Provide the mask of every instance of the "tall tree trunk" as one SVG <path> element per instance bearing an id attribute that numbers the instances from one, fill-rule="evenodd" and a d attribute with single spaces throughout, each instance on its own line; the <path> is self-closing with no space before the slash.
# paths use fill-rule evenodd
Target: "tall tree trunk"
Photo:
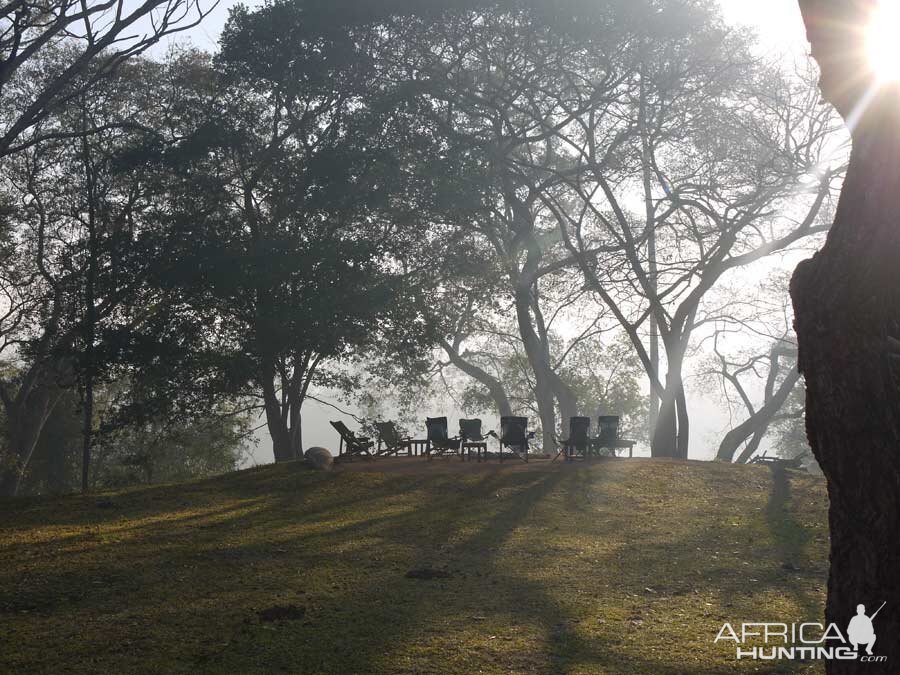
<path id="1" fill-rule="evenodd" d="M 60 396 L 60 390 L 51 382 L 43 382 L 35 385 L 31 391 L 17 402 L 11 402 L 5 405 L 6 423 L 5 436 L 6 456 L 3 465 L 0 469 L 0 496 L 16 496 L 19 490 L 44 426 Z"/>
<path id="2" fill-rule="evenodd" d="M 540 360 L 537 366 L 543 371 L 559 407 L 560 416 L 562 425 L 566 428 L 567 420 L 579 413 L 577 396 L 570 386 L 560 376 L 552 364 L 549 335 L 540 306 L 540 299 L 538 286 L 536 283 L 533 288 L 532 301 L 532 310 L 534 315 L 537 332 L 541 347 Z"/>
<path id="3" fill-rule="evenodd" d="M 854 0 L 800 1 L 813 53 L 822 70 L 820 89 L 850 123 L 854 147 L 833 226 L 821 251 L 798 266 L 791 283 L 799 348 L 799 366 L 807 384 L 806 421 L 808 440 L 828 482 L 831 553 L 826 618 L 844 628 L 860 603 L 870 612 L 886 601 L 874 624 L 878 639 L 873 652 L 887 658 L 886 666 L 872 672 L 897 672 L 900 667 L 900 433 L 900 171 L 900 86 L 894 83 L 867 97 L 867 88 L 875 87 L 874 77 L 866 78 L 862 29 L 868 21 L 867 3 Z M 862 672 L 856 661 L 835 661 L 827 663 L 828 674 Z"/>
<path id="4" fill-rule="evenodd" d="M 686 395 L 680 374 L 676 394 L 677 433 L 676 442 L 676 457 L 680 459 L 688 459 L 689 447 L 689 419 Z"/>
<path id="5" fill-rule="evenodd" d="M 668 383 L 665 394 L 662 398 L 655 429 L 651 441 L 651 457 L 657 457 L 687 459 L 689 442 L 689 426 L 685 393 L 682 385 L 679 378 L 666 379 Z"/>
<path id="6" fill-rule="evenodd" d="M 677 415 L 674 397 L 667 395 L 662 398 L 653 435 L 651 439 L 651 456 L 655 458 L 664 457 L 675 457 L 677 444 Z"/>
<path id="7" fill-rule="evenodd" d="M 441 340 L 441 344 L 453 365 L 470 377 L 474 379 L 487 389 L 501 416 L 512 416 L 512 410 L 510 402 L 502 383 L 484 370 L 468 361 L 459 353 L 457 345 L 451 344 L 445 340 Z"/>
<path id="8" fill-rule="evenodd" d="M 682 377 L 683 358 L 679 347 L 671 348 L 667 346 L 668 368 L 665 390 L 662 397 L 657 421 L 651 442 L 651 457 L 658 457 L 688 459 L 689 427 L 687 406 Z"/>
<path id="9" fill-rule="evenodd" d="M 277 391 L 274 376 L 274 367 L 272 367 L 268 376 L 263 378 L 263 387 L 264 408 L 267 426 L 272 443 L 275 462 L 289 461 L 295 458 L 290 430 Z"/>
<path id="10" fill-rule="evenodd" d="M 82 140 L 82 152 L 86 180 L 88 243 L 88 266 L 84 290 L 85 313 L 84 318 L 82 368 L 83 396 L 82 461 L 81 489 L 84 494 L 89 491 L 90 460 L 93 441 L 95 373 L 96 369 L 94 351 L 97 323 L 95 301 L 95 285 L 97 274 L 99 248 L 97 239 L 96 216 L 96 195 L 93 166 L 87 132 L 87 113 L 83 106 L 82 111 L 82 121 L 84 136 Z"/>
<path id="11" fill-rule="evenodd" d="M 267 428 L 271 437 L 275 463 L 303 459 L 302 442 L 301 408 L 303 402 L 301 393 L 295 390 L 297 382 L 282 382 L 282 398 L 278 395 L 274 367 L 269 370 L 269 375 L 262 380 L 263 397 Z M 294 377 L 301 377 L 295 373 Z"/>
<path id="12" fill-rule="evenodd" d="M 648 230 L 647 251 L 648 274 L 647 279 L 652 302 L 658 302 L 658 274 L 656 232 L 656 207 L 653 194 L 653 183 L 655 178 L 652 174 L 651 165 L 651 153 L 647 120 L 645 78 L 644 67 L 642 63 L 640 77 L 638 117 L 640 128 L 642 155 L 642 173 L 645 213 L 645 226 Z M 659 365 L 660 361 L 659 344 L 659 327 L 656 312 L 649 312 L 649 360 L 656 379 L 659 380 Z M 651 376 L 648 421 L 648 437 L 654 438 L 659 415 L 660 395 Z"/>
<path id="13" fill-rule="evenodd" d="M 530 310 L 531 300 L 531 292 L 530 285 L 520 284 L 516 287 L 515 300 L 518 327 L 522 338 L 525 351 L 535 377 L 536 399 L 542 426 L 542 448 L 544 452 L 549 452 L 555 445 L 554 437 L 556 426 L 554 395 L 549 366 L 543 358 L 543 350 L 538 336 L 534 329 Z"/>

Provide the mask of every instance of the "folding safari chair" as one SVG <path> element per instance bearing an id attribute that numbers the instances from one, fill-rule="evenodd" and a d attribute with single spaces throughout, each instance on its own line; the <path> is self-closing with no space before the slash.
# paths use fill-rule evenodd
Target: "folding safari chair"
<path id="1" fill-rule="evenodd" d="M 460 429 L 459 434 L 461 441 L 461 457 L 471 459 L 472 450 L 475 450 L 477 461 L 481 463 L 482 452 L 487 459 L 487 435 L 482 435 L 482 420 L 477 418 L 472 419 L 459 419 L 459 426 Z"/>
<path id="2" fill-rule="evenodd" d="M 561 446 L 553 460 L 554 462 L 562 453 L 567 461 L 571 461 L 578 454 L 585 458 L 587 457 L 589 452 L 591 439 L 589 438 L 590 418 L 586 417 L 577 416 L 569 418 L 569 437 L 559 442 Z"/>
<path id="3" fill-rule="evenodd" d="M 385 422 L 376 422 L 375 426 L 378 431 L 378 436 L 375 456 L 385 456 L 394 454 L 398 454 L 404 451 L 409 455 L 411 437 L 402 435 L 394 422 L 389 421 Z"/>
<path id="4" fill-rule="evenodd" d="M 351 459 L 356 455 L 371 457 L 371 450 L 374 443 L 369 439 L 365 437 L 357 436 L 341 421 L 330 421 L 331 426 L 339 433 L 340 439 L 339 451 L 338 456 L 340 457 L 346 454 L 348 459 Z"/>
<path id="5" fill-rule="evenodd" d="M 448 452 L 455 453 L 460 452 L 461 441 L 459 437 L 450 438 L 449 434 L 447 417 L 439 417 L 435 418 L 426 418 L 427 440 L 426 455 L 430 460 L 433 454 L 441 456 Z"/>
<path id="6" fill-rule="evenodd" d="M 629 452 L 629 457 L 633 457 L 633 447 L 636 442 L 632 440 L 624 439 L 620 438 L 618 434 L 619 424 L 619 416 L 598 416 L 598 438 L 592 439 L 591 448 L 598 451 L 604 448 L 612 450 L 615 456 L 616 450 L 627 448 Z"/>
<path id="7" fill-rule="evenodd" d="M 503 452 L 506 447 L 516 456 L 526 462 L 528 461 L 529 440 L 534 438 L 534 432 L 528 432 L 527 429 L 528 418 L 516 416 L 501 416 L 501 432 L 499 437 L 500 461 L 503 462 Z"/>

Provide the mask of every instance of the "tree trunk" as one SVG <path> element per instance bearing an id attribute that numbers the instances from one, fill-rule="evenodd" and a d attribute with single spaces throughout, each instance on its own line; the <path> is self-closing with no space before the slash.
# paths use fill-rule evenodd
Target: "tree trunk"
<path id="1" fill-rule="evenodd" d="M 656 425 L 651 442 L 651 457 L 687 459 L 689 442 L 689 427 L 687 406 L 681 371 L 684 362 L 680 350 L 667 346 L 668 366 L 665 390 L 662 398 Z"/>
<path id="2" fill-rule="evenodd" d="M 536 400 L 542 427 L 542 450 L 549 453 L 555 445 L 554 435 L 556 427 L 556 420 L 553 388 L 548 365 L 543 358 L 543 350 L 538 336 L 534 329 L 530 310 L 531 300 L 531 287 L 520 283 L 516 288 L 515 299 L 518 326 L 523 342 L 524 348 L 535 377 Z"/>
<path id="3" fill-rule="evenodd" d="M 562 427 L 567 428 L 567 420 L 579 414 L 577 397 L 570 386 L 562 379 L 552 365 L 550 350 L 550 340 L 542 312 L 540 308 L 540 301 L 537 284 L 535 284 L 532 295 L 532 310 L 534 315 L 538 337 L 541 348 L 538 364 L 532 364 L 533 369 L 540 368 L 543 372 L 558 404 Z"/>
<path id="4" fill-rule="evenodd" d="M 445 340 L 441 340 L 441 344 L 453 365 L 488 389 L 490 395 L 498 409 L 501 416 L 512 416 L 512 409 L 509 399 L 501 382 L 482 369 L 466 360 L 458 351 L 456 347 Z"/>
<path id="5" fill-rule="evenodd" d="M 719 446 L 716 459 L 728 462 L 735 461 L 735 457 L 741 445 L 749 439 L 754 439 L 758 436 L 764 436 L 776 414 L 780 411 L 799 379 L 799 371 L 793 369 L 781 384 L 773 396 L 743 422 L 729 431 L 725 436 Z M 747 456 L 746 452 L 742 452 L 738 462 L 745 463 L 752 455 Z M 758 440 L 753 447 L 758 449 Z"/>
<path id="6" fill-rule="evenodd" d="M 638 121 L 639 119 L 642 153 L 642 172 L 645 213 L 645 226 L 648 232 L 647 243 L 647 259 L 648 269 L 647 280 L 650 291 L 651 301 L 658 302 L 658 273 L 656 231 L 656 206 L 653 190 L 654 178 L 651 169 L 651 153 L 647 120 L 645 78 L 644 68 L 642 64 L 640 80 Z M 655 377 L 658 381 L 660 360 L 659 347 L 659 327 L 656 312 L 649 312 L 649 355 L 650 367 L 653 371 Z M 660 394 L 651 376 L 648 418 L 648 437 L 654 438 L 660 412 Z"/>
<path id="7" fill-rule="evenodd" d="M 58 388 L 49 383 L 40 383 L 18 403 L 11 403 L 5 406 L 6 420 L 5 439 L 6 457 L 0 472 L 0 496 L 16 496 L 19 490 L 44 426 L 60 396 Z"/>
<path id="8" fill-rule="evenodd" d="M 809 443 L 828 481 L 830 501 L 831 561 L 826 619 L 842 624 L 850 619 L 858 603 L 871 607 L 888 601 L 877 620 L 876 633 L 887 637 L 877 644 L 878 655 L 887 655 L 894 668 L 900 667 L 900 443 L 900 369 L 890 353 L 891 337 L 900 336 L 900 280 L 897 263 L 900 258 L 900 189 L 900 118 L 882 133 L 865 139 L 855 135 L 853 154 L 832 231 L 822 250 L 797 268 L 791 286 L 799 348 L 799 365 L 807 383 L 806 422 Z M 830 673 L 855 672 L 855 666 L 834 662 L 827 667 Z"/>
<path id="9" fill-rule="evenodd" d="M 802 0 L 801 4 L 813 53 L 822 68 L 821 90 L 848 122 L 853 136 L 853 150 L 834 223 L 822 251 L 798 266 L 791 283 L 799 350 L 799 366 L 807 384 L 806 421 L 808 440 L 827 480 L 830 500 L 829 514 L 831 550 L 826 619 L 845 628 L 857 605 L 864 604 L 869 614 L 886 601 L 874 624 L 877 637 L 874 654 L 887 657 L 886 666 L 872 672 L 897 672 L 900 664 L 900 424 L 900 225 L 900 86 L 892 83 L 875 92 L 875 78 L 865 68 L 861 33 L 873 5 L 851 1 L 825 3 Z M 827 663 L 828 674 L 861 672 L 856 662 L 835 660 Z"/>
<path id="10" fill-rule="evenodd" d="M 651 456 L 655 458 L 663 457 L 668 458 L 673 458 L 677 456 L 677 409 L 674 397 L 667 389 L 667 394 L 662 398 L 651 443 Z"/>
<path id="11" fill-rule="evenodd" d="M 89 483 L 91 450 L 93 443 L 95 374 L 94 342 L 96 338 L 97 322 L 95 302 L 95 286 L 97 275 L 99 248 L 97 239 L 96 216 L 96 196 L 93 165 L 91 157 L 90 144 L 86 134 L 82 140 L 82 150 L 85 175 L 85 185 L 87 196 L 88 266 L 84 290 L 85 315 L 84 313 L 82 365 L 83 402 L 81 489 L 83 493 L 87 493 L 90 487 Z M 83 132 L 87 133 L 87 112 L 83 106 L 82 111 Z"/>
<path id="12" fill-rule="evenodd" d="M 768 427 L 768 423 L 765 428 L 757 429 L 736 461 L 736 463 L 743 464 L 748 463 L 758 449 L 766 433 Z"/>
<path id="13" fill-rule="evenodd" d="M 275 463 L 289 461 L 295 458 L 290 430 L 277 393 L 274 377 L 274 368 L 270 368 L 268 376 L 264 376 L 263 383 L 264 407 L 267 426 L 272 442 Z"/>

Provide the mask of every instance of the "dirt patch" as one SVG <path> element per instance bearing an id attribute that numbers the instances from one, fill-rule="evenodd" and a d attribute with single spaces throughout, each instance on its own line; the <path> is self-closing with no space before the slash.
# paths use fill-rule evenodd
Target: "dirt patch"
<path id="1" fill-rule="evenodd" d="M 294 605 L 285 605 L 281 606 L 273 606 L 258 612 L 258 616 L 261 622 L 269 622 L 299 620 L 305 616 L 305 608 Z"/>

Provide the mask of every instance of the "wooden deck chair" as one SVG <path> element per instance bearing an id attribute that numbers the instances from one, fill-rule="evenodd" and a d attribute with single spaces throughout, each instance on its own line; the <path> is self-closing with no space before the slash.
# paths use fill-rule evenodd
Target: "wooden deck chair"
<path id="1" fill-rule="evenodd" d="M 430 460 L 433 455 L 441 456 L 447 453 L 459 453 L 461 442 L 459 437 L 450 438 L 449 434 L 447 417 L 438 417 L 434 418 L 426 418 L 427 440 L 428 441 L 426 454 Z"/>
<path id="2" fill-rule="evenodd" d="M 346 454 L 348 459 L 352 460 L 353 457 L 359 455 L 367 458 L 371 458 L 371 451 L 374 444 L 371 440 L 365 437 L 357 436 L 341 421 L 330 421 L 331 426 L 339 433 L 340 439 L 338 458 Z"/>
<path id="3" fill-rule="evenodd" d="M 501 432 L 499 438 L 500 455 L 499 458 L 502 464 L 504 449 L 508 449 L 517 457 L 526 462 L 528 461 L 529 440 L 534 438 L 534 432 L 527 432 L 528 417 L 516 416 L 501 416 Z"/>
<path id="4" fill-rule="evenodd" d="M 459 436 L 461 440 L 461 457 L 471 459 L 472 450 L 475 450 L 477 461 L 482 462 L 482 452 L 487 459 L 487 437 L 491 432 L 486 435 L 482 435 L 482 420 L 478 418 L 472 419 L 459 419 Z"/>
<path id="5" fill-rule="evenodd" d="M 567 461 L 573 460 L 575 456 L 580 455 L 586 459 L 589 453 L 591 440 L 589 436 L 590 418 L 586 417 L 577 416 L 569 418 L 569 434 L 567 438 L 559 442 L 560 447 L 556 455 L 553 460 L 554 461 L 562 454 Z"/>
<path id="6" fill-rule="evenodd" d="M 605 448 L 612 450 L 614 457 L 617 450 L 627 448 L 629 452 L 629 457 L 633 457 L 633 447 L 637 441 L 619 438 L 619 416 L 598 416 L 598 438 L 592 439 L 591 448 L 599 453 L 600 450 Z"/>
<path id="7" fill-rule="evenodd" d="M 411 445 L 411 437 L 402 435 L 396 424 L 392 421 L 385 422 L 375 422 L 375 426 L 378 431 L 378 436 L 375 456 L 387 456 L 404 452 L 409 456 Z"/>

